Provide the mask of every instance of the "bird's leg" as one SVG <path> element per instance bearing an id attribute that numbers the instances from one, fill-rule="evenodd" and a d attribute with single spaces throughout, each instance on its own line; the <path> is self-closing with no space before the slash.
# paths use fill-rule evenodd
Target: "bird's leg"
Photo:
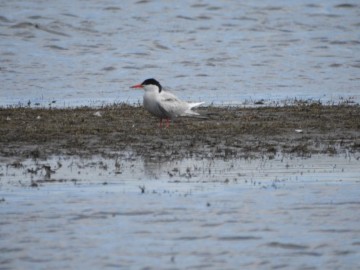
<path id="1" fill-rule="evenodd" d="M 170 124 L 170 119 L 169 118 L 165 118 L 166 120 L 166 128 L 169 128 Z M 162 122 L 163 118 L 160 118 L 159 127 L 160 128 L 162 128 Z"/>

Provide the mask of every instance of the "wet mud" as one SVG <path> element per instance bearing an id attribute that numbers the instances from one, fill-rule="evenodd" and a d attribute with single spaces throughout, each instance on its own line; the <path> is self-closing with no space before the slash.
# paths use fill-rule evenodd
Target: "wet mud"
<path id="1" fill-rule="evenodd" d="M 207 119 L 190 118 L 178 119 L 168 128 L 158 128 L 158 121 L 141 107 L 121 104 L 99 108 L 47 109 L 23 108 L 0 108 L 0 206 L 2 243 L 0 257 L 0 269 L 70 269 L 74 268 L 101 269 L 119 268 L 132 269 L 237 269 L 241 268 L 272 269 L 284 268 L 295 269 L 354 269 L 359 257 L 359 165 L 360 161 L 359 120 L 360 109 L 358 105 L 323 106 L 319 104 L 303 104 L 287 107 L 242 108 L 238 107 L 204 107 L 199 110 Z"/>
<path id="2" fill-rule="evenodd" d="M 303 101 L 292 106 L 247 108 L 237 107 L 204 107 L 197 110 L 208 118 L 179 118 L 172 122 L 169 128 L 159 128 L 158 120 L 152 116 L 140 106 L 132 106 L 125 104 L 118 104 L 97 108 L 85 107 L 61 109 L 16 107 L 10 108 L 0 108 L 0 155 L 4 157 L 31 158 L 46 158 L 51 155 L 77 155 L 81 157 L 96 155 L 134 158 L 138 155 L 147 160 L 176 160 L 186 158 L 217 158 L 221 159 L 263 157 L 271 158 L 278 153 L 287 153 L 303 156 L 310 156 L 314 154 L 328 154 L 333 155 L 345 152 L 359 152 L 360 148 L 360 105 L 346 105 L 326 106 L 316 103 L 308 104 Z"/>

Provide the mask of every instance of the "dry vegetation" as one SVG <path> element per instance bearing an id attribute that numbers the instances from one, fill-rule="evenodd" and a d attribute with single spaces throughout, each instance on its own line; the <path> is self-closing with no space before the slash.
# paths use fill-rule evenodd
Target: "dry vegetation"
<path id="1" fill-rule="evenodd" d="M 176 120 L 169 128 L 158 128 L 158 120 L 154 118 L 141 107 L 122 104 L 96 108 L 85 107 L 70 109 L 19 108 L 0 108 L 0 156 L 43 158 L 53 154 L 80 155 L 125 155 L 129 153 L 151 159 L 174 159 L 186 157 L 207 158 L 229 158 L 263 156 L 273 157 L 277 152 L 291 153 L 307 156 L 313 153 L 323 153 L 334 154 L 346 151 L 355 152 L 360 151 L 360 105 L 348 105 L 326 106 L 316 104 L 301 104 L 285 107 L 244 108 L 234 107 L 201 107 L 200 112 L 208 115 L 208 119 L 185 118 Z"/>

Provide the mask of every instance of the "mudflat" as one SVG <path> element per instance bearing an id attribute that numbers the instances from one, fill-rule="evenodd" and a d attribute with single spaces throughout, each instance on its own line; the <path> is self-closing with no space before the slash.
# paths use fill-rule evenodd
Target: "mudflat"
<path id="1" fill-rule="evenodd" d="M 280 152 L 306 156 L 317 153 L 337 154 L 343 152 L 360 152 L 360 106 L 344 104 L 338 105 L 329 105 L 300 103 L 289 106 L 245 108 L 241 107 L 203 107 L 197 110 L 208 118 L 179 118 L 172 122 L 169 128 L 159 128 L 158 120 L 152 116 L 141 107 L 124 104 L 116 104 L 99 108 L 85 107 L 60 109 L 48 108 L 34 108 L 22 107 L 0 108 L 0 155 L 4 157 L 33 158 L 45 158 L 51 155 L 78 155 L 82 156 L 101 155 L 109 157 L 129 153 L 149 159 L 160 160 L 172 160 L 184 158 L 216 158 L 271 157 Z"/>

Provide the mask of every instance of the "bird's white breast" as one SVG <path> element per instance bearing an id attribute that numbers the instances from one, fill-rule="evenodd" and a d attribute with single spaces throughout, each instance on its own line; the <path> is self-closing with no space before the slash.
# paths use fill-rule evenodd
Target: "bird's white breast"
<path id="1" fill-rule="evenodd" d="M 159 94 L 154 91 L 146 91 L 143 98 L 143 102 L 144 108 L 152 114 L 160 118 L 166 118 L 166 115 L 163 114 L 159 108 Z"/>

